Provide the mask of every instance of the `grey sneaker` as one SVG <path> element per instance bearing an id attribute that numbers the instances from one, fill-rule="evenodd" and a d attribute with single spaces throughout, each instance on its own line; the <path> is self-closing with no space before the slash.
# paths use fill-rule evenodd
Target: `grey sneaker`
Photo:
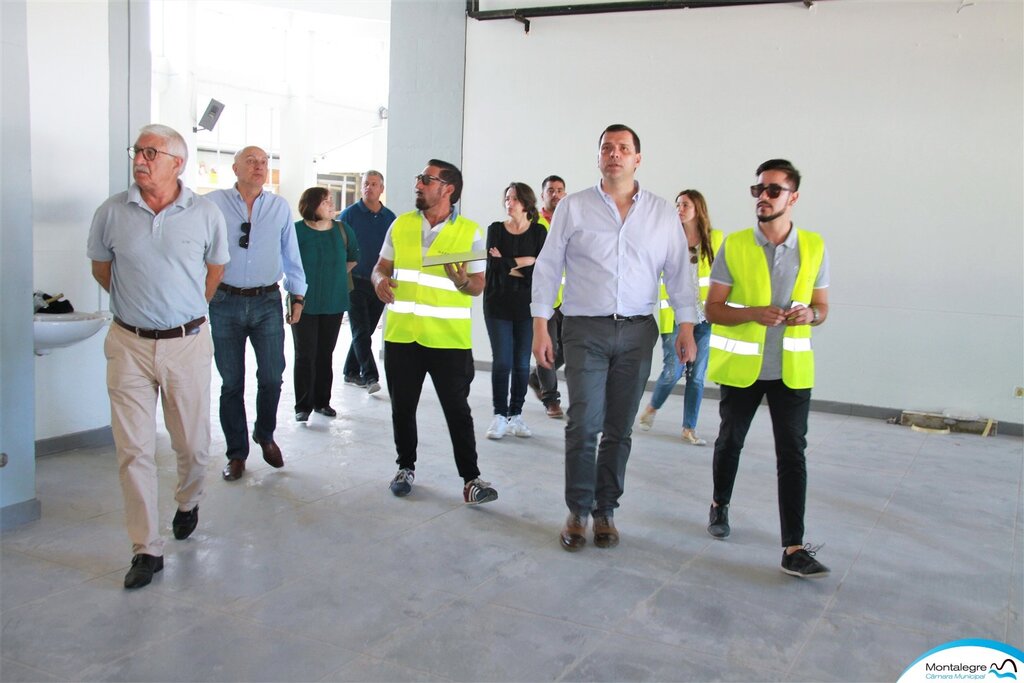
<path id="1" fill-rule="evenodd" d="M 719 539 L 723 539 L 729 536 L 731 531 L 728 519 L 728 504 L 718 506 L 712 505 L 709 512 L 709 523 L 707 529 L 708 533 L 712 536 Z"/>
<path id="2" fill-rule="evenodd" d="M 399 469 L 397 473 L 390 483 L 390 489 L 393 494 L 398 497 L 403 497 L 407 495 L 411 492 L 412 486 L 415 476 L 414 470 L 402 468 L 404 469 Z"/>
<path id="3" fill-rule="evenodd" d="M 374 380 L 367 383 L 366 387 L 367 387 L 368 394 L 373 394 L 378 392 L 381 390 L 381 386 L 378 381 Z"/>
<path id="4" fill-rule="evenodd" d="M 495 489 L 491 486 L 490 482 L 483 481 L 478 477 L 464 485 L 464 500 L 466 504 L 475 505 L 490 502 L 497 499 L 498 495 Z"/>
<path id="5" fill-rule="evenodd" d="M 808 543 L 802 548 L 791 554 L 783 553 L 781 571 L 790 575 L 802 578 L 820 578 L 828 575 L 830 570 L 813 557 L 824 544 L 814 546 Z"/>

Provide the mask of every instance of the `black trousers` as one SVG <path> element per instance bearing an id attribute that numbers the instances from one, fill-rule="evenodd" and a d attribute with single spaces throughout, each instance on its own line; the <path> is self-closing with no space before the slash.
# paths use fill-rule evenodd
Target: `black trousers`
<path id="1" fill-rule="evenodd" d="M 295 352 L 294 359 L 295 411 L 302 413 L 329 406 L 333 381 L 333 355 L 339 334 L 343 314 L 303 314 L 295 325 L 291 326 Z"/>
<path id="2" fill-rule="evenodd" d="M 430 375 L 446 420 L 452 444 L 456 466 L 460 476 L 467 482 L 479 477 L 473 420 L 468 402 L 469 389 L 475 374 L 471 349 L 435 349 L 412 343 L 385 342 L 384 364 L 387 384 L 392 406 L 392 421 L 399 468 L 415 469 L 418 440 L 416 414 L 425 376 Z"/>
<path id="3" fill-rule="evenodd" d="M 385 305 L 377 296 L 370 280 L 359 277 L 353 277 L 353 288 L 350 292 L 349 319 L 352 339 L 343 370 L 345 377 L 360 378 L 368 383 L 379 381 L 379 372 L 372 351 L 372 336 L 381 318 Z"/>
<path id="4" fill-rule="evenodd" d="M 782 546 L 803 545 L 805 501 L 806 497 L 806 437 L 811 389 L 790 389 L 780 380 L 759 380 L 749 387 L 743 388 L 721 385 L 720 410 L 721 423 L 719 435 L 715 443 L 713 464 L 714 500 L 718 505 L 730 504 L 742 448 L 752 420 L 763 397 L 766 395 L 773 428 L 777 465 L 777 480 Z"/>

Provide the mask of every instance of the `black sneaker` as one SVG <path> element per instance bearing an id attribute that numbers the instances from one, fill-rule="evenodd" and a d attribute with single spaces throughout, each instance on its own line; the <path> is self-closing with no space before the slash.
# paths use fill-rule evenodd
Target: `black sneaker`
<path id="1" fill-rule="evenodd" d="M 413 469 L 399 469 L 397 473 L 390 483 L 390 489 L 393 494 L 398 497 L 403 497 L 410 494 L 415 476 Z"/>
<path id="2" fill-rule="evenodd" d="M 728 519 L 728 504 L 718 506 L 712 505 L 709 512 L 709 523 L 707 529 L 708 533 L 712 536 L 719 539 L 723 539 L 728 537 L 731 531 Z"/>
<path id="3" fill-rule="evenodd" d="M 791 554 L 783 553 L 781 571 L 790 575 L 802 578 L 820 578 L 828 575 L 831 571 L 813 557 L 824 544 L 814 546 L 808 543 L 802 548 Z"/>
<path id="4" fill-rule="evenodd" d="M 495 489 L 491 486 L 490 482 L 483 481 L 478 477 L 464 485 L 464 503 L 471 505 L 475 505 L 490 502 L 497 499 L 498 495 Z"/>

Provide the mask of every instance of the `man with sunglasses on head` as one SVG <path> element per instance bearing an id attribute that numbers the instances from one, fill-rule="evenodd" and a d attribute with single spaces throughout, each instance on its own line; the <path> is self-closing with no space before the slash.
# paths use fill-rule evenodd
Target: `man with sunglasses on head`
<path id="1" fill-rule="evenodd" d="M 257 364 L 256 418 L 251 439 L 261 447 L 264 461 L 278 469 L 284 464 L 281 450 L 273 438 L 285 364 L 283 318 L 291 325 L 299 321 L 307 287 L 290 208 L 283 198 L 265 190 L 269 172 L 269 156 L 260 147 L 249 146 L 237 151 L 232 169 L 238 179 L 233 188 L 215 191 L 207 195 L 220 209 L 226 219 L 231 257 L 222 282 L 210 303 L 210 312 L 215 361 L 222 380 L 220 400 L 220 421 L 225 436 L 228 461 L 221 474 L 226 481 L 235 481 L 243 475 L 250 447 L 244 396 L 246 339 L 252 344 Z M 283 277 L 288 299 L 288 314 L 284 314 L 279 282 Z"/>
<path id="2" fill-rule="evenodd" d="M 112 427 L 124 500 L 126 524 L 134 555 L 123 585 L 129 589 L 146 586 L 163 567 L 163 541 L 160 535 L 156 449 L 156 397 L 162 400 L 166 425 L 177 460 L 176 512 L 171 525 L 175 539 L 185 539 L 196 529 L 211 441 L 209 412 L 212 346 L 206 319 L 207 303 L 213 295 L 229 258 L 224 218 L 212 203 L 195 194 L 179 180 L 187 162 L 187 147 L 183 138 L 171 128 L 156 124 L 143 127 L 135 144 L 129 148 L 134 182 L 129 189 L 108 199 L 96 211 L 88 237 L 87 254 L 92 261 L 92 275 L 110 295 L 110 309 L 115 318 L 104 343 Z"/>
<path id="3" fill-rule="evenodd" d="M 598 166 L 602 178 L 596 186 L 563 198 L 555 212 L 550 234 L 535 264 L 531 306 L 534 334 L 533 351 L 539 367 L 551 368 L 555 361 L 554 343 L 547 329 L 564 273 L 562 341 L 569 403 L 565 440 L 565 500 L 569 513 L 559 538 L 562 548 L 572 553 L 585 547 L 588 519 L 593 516 L 593 541 L 598 548 L 615 548 L 620 538 L 612 516 L 624 491 L 625 468 L 631 451 L 632 426 L 651 370 L 654 345 L 659 338 L 659 326 L 653 314 L 660 300 L 659 280 L 662 276 L 680 328 L 675 346 L 682 362 L 694 359 L 696 352 L 692 329 L 697 320 L 695 287 L 686 241 L 675 210 L 668 201 L 640 187 L 634 176 L 641 162 L 640 139 L 628 125 L 608 125 L 599 138 Z"/>
<path id="4" fill-rule="evenodd" d="M 394 496 L 403 497 L 410 493 L 414 482 L 418 443 L 416 413 L 425 376 L 430 375 L 447 423 L 458 473 L 464 481 L 464 503 L 477 505 L 495 500 L 498 494 L 490 484 L 480 479 L 473 421 L 468 401 L 469 389 L 474 376 L 471 330 L 472 297 L 481 295 L 485 282 L 485 238 L 478 224 L 460 215 L 454 207 L 461 195 L 463 184 L 461 171 L 451 163 L 431 158 L 423 172 L 415 177 L 416 210 L 398 216 L 387 233 L 371 278 L 377 295 L 387 306 L 384 333 L 384 360 L 388 390 L 391 398 L 393 429 L 399 469 L 389 485 Z M 481 259 L 443 263 L 448 255 L 459 255 L 475 251 Z M 423 265 L 428 256 L 443 261 L 441 265 Z"/>
<path id="5" fill-rule="evenodd" d="M 713 467 L 714 490 L 707 530 L 712 537 L 723 539 L 731 534 L 728 513 L 740 455 L 748 429 L 763 397 L 767 396 L 775 440 L 783 572 L 797 577 L 814 578 L 826 576 L 830 570 L 813 557 L 818 547 L 804 544 L 804 517 L 806 493 L 806 434 L 811 391 L 814 381 L 814 362 L 810 328 L 822 324 L 828 316 L 829 261 L 821 235 L 795 228 L 790 215 L 799 197 L 800 173 L 787 159 L 771 159 L 757 168 L 757 183 L 749 189 L 756 202 L 757 227 L 727 235 L 713 264 L 705 312 L 712 325 L 708 377 L 720 385 L 720 432 L 715 444 Z"/>

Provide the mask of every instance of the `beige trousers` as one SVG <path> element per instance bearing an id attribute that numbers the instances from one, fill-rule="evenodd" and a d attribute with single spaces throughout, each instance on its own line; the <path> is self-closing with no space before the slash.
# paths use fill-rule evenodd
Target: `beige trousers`
<path id="1" fill-rule="evenodd" d="M 178 482 L 175 497 L 179 510 L 192 510 L 202 497 L 211 439 L 210 414 L 210 388 L 213 347 L 208 323 L 202 325 L 198 334 L 175 339 L 155 340 L 141 338 L 113 323 L 103 344 L 107 361 L 107 382 L 111 408 L 111 421 L 125 506 L 126 524 L 133 552 L 159 556 L 163 555 L 163 540 L 160 535 L 156 451 L 156 407 L 158 394 L 162 400 L 165 424 L 177 457 Z"/>

